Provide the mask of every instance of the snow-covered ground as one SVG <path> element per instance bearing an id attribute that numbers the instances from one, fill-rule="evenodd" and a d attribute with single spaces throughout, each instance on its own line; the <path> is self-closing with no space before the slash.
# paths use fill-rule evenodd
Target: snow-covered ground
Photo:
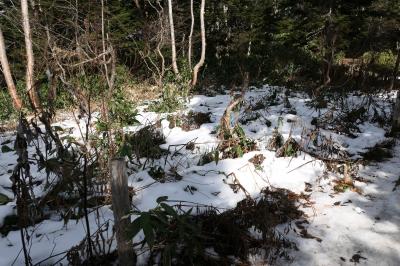
<path id="1" fill-rule="evenodd" d="M 299 238 L 297 234 L 291 231 L 290 236 L 298 245 L 299 251 L 292 254 L 294 260 L 292 265 L 354 265 L 358 258 L 360 265 L 380 265 L 391 266 L 400 265 L 400 189 L 393 191 L 394 185 L 400 176 L 400 146 L 396 145 L 394 149 L 394 158 L 382 163 L 365 166 L 360 169 L 359 175 L 370 182 L 356 182 L 356 186 L 361 189 L 362 195 L 350 191 L 338 194 L 334 192 L 329 184 L 314 183 L 311 200 L 315 202 L 312 210 L 308 210 L 310 224 L 306 226 L 309 233 L 322 239 L 321 243 L 313 239 Z"/>
<path id="2" fill-rule="evenodd" d="M 293 259 L 292 265 L 352 265 L 357 262 L 367 265 L 400 265 L 400 188 L 393 192 L 394 182 L 400 177 L 400 144 L 394 146 L 394 157 L 387 161 L 364 166 L 360 165 L 358 175 L 368 182 L 356 182 L 355 185 L 361 193 L 350 191 L 335 193 L 333 180 L 340 178 L 337 174 L 331 173 L 326 174 L 324 162 L 302 152 L 298 157 L 275 158 L 275 152 L 265 149 L 276 126 L 286 139 L 291 136 L 304 146 L 313 147 L 306 140 L 315 129 L 312 118 L 320 116 L 334 108 L 328 108 L 317 111 L 308 105 L 309 99 L 304 93 L 291 93 L 288 98 L 290 107 L 283 102 L 283 90 L 266 86 L 259 89 L 254 88 L 246 94 L 246 103 L 238 117 L 246 116 L 243 110 L 254 105 L 275 89 L 279 95 L 275 104 L 251 111 L 259 113 L 256 119 L 242 125 L 247 136 L 256 140 L 259 150 L 244 154 L 242 158 L 221 160 L 200 166 L 198 162 L 203 154 L 217 146 L 218 141 L 214 132 L 230 99 L 230 95 L 218 95 L 213 97 L 199 96 L 192 97 L 185 112 L 189 110 L 211 113 L 211 123 L 204 124 L 198 129 L 186 132 L 179 127 L 170 128 L 166 116 L 142 110 L 137 118 L 143 126 L 126 128 L 127 131 L 133 131 L 162 118 L 161 129 L 166 138 L 166 143 L 161 146 L 172 153 L 179 149 L 179 153 L 153 161 L 153 165 L 165 166 L 166 173 L 173 169 L 183 178 L 179 181 L 156 182 L 148 173 L 148 169 L 137 169 L 132 166 L 129 184 L 137 191 L 132 203 L 140 210 L 144 211 L 156 206 L 156 199 L 161 196 L 168 196 L 170 200 L 185 201 L 215 206 L 222 209 L 235 207 L 237 202 L 245 197 L 243 191 L 234 192 L 230 185 L 238 181 L 252 197 L 256 197 L 265 186 L 285 188 L 297 193 L 311 194 L 312 208 L 302 209 L 307 213 L 309 224 L 302 224 L 315 239 L 301 237 L 297 226 L 293 225 L 287 236 L 297 244 L 299 250 L 289 252 Z M 54 263 L 60 259 L 68 249 L 78 244 L 85 237 L 85 228 L 83 220 L 70 221 L 66 224 L 55 214 L 50 218 L 29 229 L 32 233 L 30 244 L 30 255 L 34 263 L 53 255 L 56 255 L 45 263 Z M 359 124 L 360 132 L 355 133 L 356 137 L 350 137 L 330 129 L 320 129 L 320 135 L 332 140 L 339 149 L 348 153 L 352 159 L 360 158 L 360 154 L 385 139 L 385 130 L 375 123 L 366 121 Z M 0 153 L 0 193 L 10 198 L 11 202 L 0 206 L 0 228 L 6 216 L 16 213 L 11 187 L 10 172 L 14 167 L 17 156 L 12 152 Z M 24 263 L 19 231 L 12 231 L 0 238 L 0 265 L 20 265 Z M 99 224 L 114 220 L 109 205 L 98 209 L 102 213 L 100 221 L 96 221 L 94 212 L 90 216 L 92 231 L 96 230 Z M 56 124 L 64 128 L 71 128 L 70 134 L 78 138 L 81 133 L 74 119 L 66 120 Z M 384 112 L 390 113 L 390 95 L 375 95 L 374 98 Z M 353 95 L 346 98 L 350 107 L 365 105 L 364 97 Z M 265 158 L 260 166 L 256 167 L 248 160 L 261 153 Z M 45 180 L 45 173 L 38 172 L 34 164 L 32 168 L 35 178 Z M 180 149 L 185 144 L 191 141 L 195 143 L 195 150 Z M 1 135 L 0 143 L 14 139 L 14 135 Z M 35 186 L 35 194 L 40 195 L 44 185 Z M 254 264 L 263 265 L 255 256 Z M 134 240 L 139 240 L 144 236 L 138 235 Z M 372 106 L 365 111 L 373 112 Z M 282 261 L 277 264 L 289 264 Z"/>

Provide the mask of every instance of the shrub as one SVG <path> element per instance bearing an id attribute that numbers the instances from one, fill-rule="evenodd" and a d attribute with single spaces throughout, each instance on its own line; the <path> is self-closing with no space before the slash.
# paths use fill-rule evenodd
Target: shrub
<path id="1" fill-rule="evenodd" d="M 134 103 L 126 98 L 125 92 L 121 88 L 117 88 L 113 94 L 113 96 L 109 104 L 110 120 L 115 122 L 119 124 L 120 127 L 125 126 L 130 126 L 139 124 L 138 120 L 136 119 L 137 113 L 136 107 Z"/>
<path id="2" fill-rule="evenodd" d="M 5 90 L 0 90 L 0 105 L 2 108 L 1 112 L 0 113 L 0 121 L 9 121 L 14 119 L 17 118 L 17 113 L 13 105 L 12 100 L 7 90 L 3 89 Z"/>
<path id="3" fill-rule="evenodd" d="M 151 125 L 147 126 L 132 134 L 126 134 L 123 139 L 119 140 L 120 144 L 120 150 L 119 152 L 121 156 L 127 156 L 131 158 L 134 156 L 139 159 L 144 157 L 150 159 L 159 159 L 166 152 L 160 148 L 160 145 L 165 143 L 165 138 L 163 134 L 153 126 Z"/>
<path id="4" fill-rule="evenodd" d="M 272 263 L 279 257 L 289 258 L 285 249 L 295 248 L 295 244 L 287 240 L 275 230 L 276 226 L 283 223 L 289 223 L 293 220 L 301 218 L 304 213 L 297 208 L 301 196 L 285 189 L 267 188 L 262 191 L 260 197 L 256 199 L 247 198 L 239 202 L 236 207 L 221 213 L 215 208 L 208 206 L 186 206 L 189 210 L 184 210 L 178 205 L 172 206 L 167 203 L 168 197 L 159 197 L 155 208 L 145 212 L 133 211 L 138 216 L 131 224 L 127 231 L 128 238 L 132 238 L 142 230 L 145 237 L 139 244 L 147 244 L 150 250 L 150 260 L 160 258 L 160 261 L 149 261 L 149 264 L 176 265 L 248 265 L 248 257 L 251 252 L 264 251 L 266 262 Z M 249 232 L 251 228 L 260 233 L 259 237 Z M 210 254 L 209 249 L 213 250 L 218 254 Z M 187 190 L 194 189 L 188 186 Z"/>
<path id="5" fill-rule="evenodd" d="M 226 131 L 220 144 L 219 143 L 218 149 L 222 154 L 222 159 L 229 158 L 235 158 L 242 157 L 244 153 L 256 150 L 256 145 L 255 141 L 251 139 L 246 137 L 244 130 L 237 124 L 230 133 Z"/>
<path id="6" fill-rule="evenodd" d="M 183 101 L 182 97 L 180 94 L 176 85 L 172 83 L 169 83 L 164 86 L 163 91 L 162 99 L 158 101 L 152 102 L 148 108 L 149 111 L 151 111 L 159 113 L 170 113 L 174 112 L 182 107 L 183 105 L 182 101 Z"/>

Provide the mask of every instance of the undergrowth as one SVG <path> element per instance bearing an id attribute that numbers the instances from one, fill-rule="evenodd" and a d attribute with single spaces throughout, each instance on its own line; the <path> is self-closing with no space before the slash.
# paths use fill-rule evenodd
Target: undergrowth
<path id="1" fill-rule="evenodd" d="M 169 83 L 164 86 L 161 100 L 155 101 L 152 102 L 148 107 L 148 111 L 150 111 L 160 113 L 170 113 L 174 112 L 183 107 L 183 101 L 182 96 L 178 90 L 177 89 L 176 85 L 172 83 Z"/>
<path id="2" fill-rule="evenodd" d="M 165 152 L 160 146 L 160 145 L 165 143 L 165 138 L 161 131 L 159 131 L 154 125 L 150 125 L 144 127 L 138 131 L 134 133 L 125 134 L 122 141 L 120 152 L 120 156 L 128 156 L 131 160 L 134 157 L 138 159 L 145 157 L 151 159 L 160 159 Z"/>
<path id="3" fill-rule="evenodd" d="M 143 240 L 136 245 L 147 246 L 150 252 L 150 263 L 166 265 L 217 265 L 248 264 L 249 255 L 263 250 L 265 255 L 265 261 L 271 263 L 281 257 L 290 259 L 286 250 L 297 247 L 274 229 L 277 225 L 290 222 L 303 216 L 303 212 L 298 209 L 299 196 L 287 190 L 278 188 L 267 188 L 262 191 L 260 197 L 256 199 L 248 198 L 239 202 L 235 208 L 221 213 L 218 209 L 207 207 L 200 208 L 196 206 L 168 205 L 168 197 L 161 197 L 157 199 L 158 206 L 146 212 L 135 211 L 134 214 L 138 216 L 131 224 L 127 232 L 129 237 L 135 237 L 142 229 L 145 236 Z M 257 231 L 257 236 L 249 231 L 251 230 Z M 217 254 L 212 254 L 208 250 L 212 250 Z"/>
<path id="4" fill-rule="evenodd" d="M 231 158 L 235 158 L 242 157 L 244 153 L 256 150 L 257 149 L 255 141 L 247 137 L 246 136 L 244 130 L 238 124 L 229 132 L 225 132 L 220 143 L 217 148 L 222 155 L 222 159 Z"/>
<path id="5" fill-rule="evenodd" d="M 186 114 L 182 115 L 169 115 L 167 118 L 170 124 L 169 125 L 170 128 L 173 128 L 177 126 L 182 128 L 183 131 L 189 131 L 197 129 L 203 124 L 212 122 L 210 118 L 211 113 L 206 113 L 190 111 Z"/>

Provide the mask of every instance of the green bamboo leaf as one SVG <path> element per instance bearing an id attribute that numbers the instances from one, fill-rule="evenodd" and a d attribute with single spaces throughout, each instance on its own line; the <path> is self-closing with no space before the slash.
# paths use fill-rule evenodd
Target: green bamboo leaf
<path id="1" fill-rule="evenodd" d="M 163 265 L 166 266 L 170 266 L 171 264 L 171 247 L 170 245 L 166 245 L 163 252 Z"/>
<path id="2" fill-rule="evenodd" d="M 140 231 L 142 229 L 141 226 L 141 217 L 138 217 L 131 223 L 126 231 L 128 238 L 132 238 L 136 236 Z"/>
<path id="3" fill-rule="evenodd" d="M 58 126 L 53 126 L 53 129 L 54 131 L 63 132 L 64 130 L 62 127 Z"/>
<path id="4" fill-rule="evenodd" d="M 168 196 L 161 196 L 157 198 L 156 202 L 159 203 L 160 203 L 167 200 L 168 198 Z"/>
<path id="5" fill-rule="evenodd" d="M 0 205 L 4 205 L 8 203 L 9 201 L 10 203 L 10 199 L 5 195 L 1 193 L 0 194 Z"/>
<path id="6" fill-rule="evenodd" d="M 160 203 L 160 206 L 170 215 L 176 218 L 178 216 L 175 210 L 170 206 L 164 203 Z"/>
<path id="7" fill-rule="evenodd" d="M 185 214 L 187 215 L 191 215 L 192 211 L 193 211 L 193 207 L 189 209 Z"/>
<path id="8" fill-rule="evenodd" d="M 219 150 L 215 150 L 214 159 L 216 163 L 216 166 L 218 164 L 219 160 Z"/>
<path id="9" fill-rule="evenodd" d="M 1 148 L 1 152 L 4 153 L 6 153 L 14 151 L 13 149 L 6 145 L 3 145 Z"/>
<path id="10" fill-rule="evenodd" d="M 150 248 L 151 246 L 152 248 L 154 241 L 155 237 L 153 229 L 151 223 L 151 217 L 149 213 L 143 213 L 141 217 L 140 224 L 144 234 L 145 235 L 145 239 Z"/>

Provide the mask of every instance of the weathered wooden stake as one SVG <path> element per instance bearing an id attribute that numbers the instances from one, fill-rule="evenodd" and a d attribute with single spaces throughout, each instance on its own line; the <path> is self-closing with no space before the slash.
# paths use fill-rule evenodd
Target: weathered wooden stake
<path id="1" fill-rule="evenodd" d="M 128 182 L 126 170 L 126 164 L 124 158 L 116 158 L 111 161 L 111 175 L 112 205 L 114 216 L 114 227 L 116 231 L 117 246 L 118 250 L 119 261 L 119 265 L 123 266 L 134 265 L 135 261 L 133 250 L 130 239 L 128 239 L 125 232 L 129 224 L 129 219 L 122 219 L 123 216 L 127 214 L 130 210 L 130 204 L 128 192 Z"/>
<path id="2" fill-rule="evenodd" d="M 397 133 L 396 134 L 400 132 L 400 90 L 397 91 L 397 96 L 395 104 L 393 111 L 392 131 L 393 133 Z"/>

